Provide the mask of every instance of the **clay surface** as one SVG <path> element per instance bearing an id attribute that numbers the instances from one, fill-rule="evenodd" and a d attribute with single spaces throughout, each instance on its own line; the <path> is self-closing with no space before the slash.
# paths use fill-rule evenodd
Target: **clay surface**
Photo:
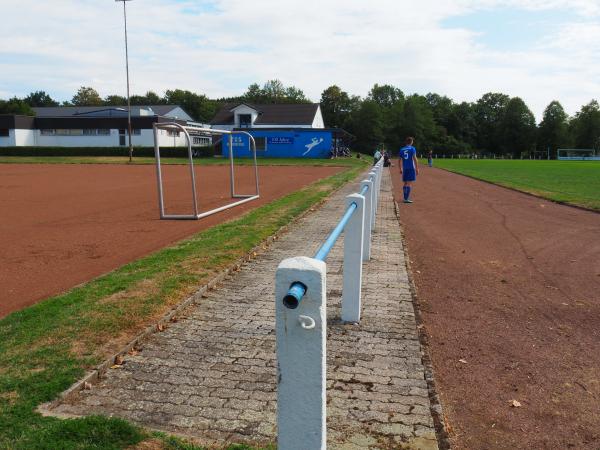
<path id="1" fill-rule="evenodd" d="M 455 448 L 466 449 L 488 448 L 583 449 L 600 448 L 600 248 L 600 214 L 561 205 L 440 170 L 421 166 L 421 172 L 413 191 L 414 204 L 400 204 L 400 213 L 429 341 L 436 379 Z M 401 183 L 396 165 L 392 168 L 396 198 L 401 201 Z M 518 401 L 521 407 L 511 405 L 512 400 Z"/>
<path id="2" fill-rule="evenodd" d="M 259 168 L 261 198 L 197 221 L 159 220 L 155 167 L 150 165 L 38 165 L 4 164 L 0 169 L 0 317 L 82 283 L 206 228 L 237 216 L 296 190 L 314 181 L 341 171 L 339 167 L 283 167 L 267 166 Z M 229 195 L 229 166 L 196 167 L 199 210 L 204 211 L 232 202 Z M 192 213 L 190 172 L 188 166 L 163 166 L 166 208 L 168 213 Z M 254 193 L 253 167 L 236 167 L 236 194 Z"/>

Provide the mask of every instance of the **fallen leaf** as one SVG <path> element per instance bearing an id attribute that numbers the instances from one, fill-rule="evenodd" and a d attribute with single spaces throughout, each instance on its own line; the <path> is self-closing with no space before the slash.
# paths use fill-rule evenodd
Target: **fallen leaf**
<path id="1" fill-rule="evenodd" d="M 92 384 L 88 382 L 84 382 L 84 388 L 85 390 L 89 390 L 92 389 Z"/>
<path id="2" fill-rule="evenodd" d="M 114 364 L 117 365 L 122 365 L 124 360 L 123 356 L 122 355 L 118 355 L 115 357 Z"/>
<path id="3" fill-rule="evenodd" d="M 415 272 L 419 274 L 422 272 L 418 270 Z"/>
<path id="4" fill-rule="evenodd" d="M 520 402 L 516 400 L 515 401 L 514 399 L 509 402 L 511 407 L 520 407 L 522 406 Z"/>
<path id="5" fill-rule="evenodd" d="M 116 364 L 109 367 L 112 369 L 117 369 L 122 367 L 122 365 L 118 364 Z"/>
<path id="6" fill-rule="evenodd" d="M 467 364 L 467 361 L 464 359 L 459 359 L 459 362 L 465 364 Z"/>
<path id="7" fill-rule="evenodd" d="M 158 325 L 157 323 L 156 329 L 157 327 L 157 331 L 162 332 L 164 329 L 164 325 L 159 323 Z"/>

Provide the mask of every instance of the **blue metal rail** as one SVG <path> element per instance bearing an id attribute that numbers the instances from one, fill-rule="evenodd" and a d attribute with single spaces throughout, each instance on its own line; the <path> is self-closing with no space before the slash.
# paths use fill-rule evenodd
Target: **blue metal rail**
<path id="1" fill-rule="evenodd" d="M 348 222 L 353 214 L 357 208 L 357 204 L 353 202 L 348 207 L 348 208 L 338 224 L 330 234 L 329 236 L 314 256 L 314 259 L 325 261 L 333 246 L 343 231 Z"/>
<path id="2" fill-rule="evenodd" d="M 332 248 L 343 231 L 348 222 L 357 208 L 357 204 L 353 202 L 348 207 L 343 217 L 314 256 L 314 259 L 325 261 Z M 302 282 L 293 282 L 283 300 L 284 305 L 291 309 L 296 309 L 306 292 L 307 288 Z M 369 189 L 369 185 L 365 185 L 360 191 L 360 195 L 365 195 Z M 372 176 L 368 179 L 372 181 L 374 177 Z"/>

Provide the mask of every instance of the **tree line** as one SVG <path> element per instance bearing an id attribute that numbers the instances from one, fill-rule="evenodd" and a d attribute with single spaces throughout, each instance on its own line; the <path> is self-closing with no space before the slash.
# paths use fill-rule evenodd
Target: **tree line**
<path id="1" fill-rule="evenodd" d="M 552 158 L 556 158 L 556 148 L 592 148 L 600 150 L 600 105 L 595 99 L 583 106 L 573 117 L 567 114 L 559 101 L 554 100 L 546 107 L 541 122 L 537 123 L 532 112 L 521 98 L 499 93 L 487 93 L 474 102 L 456 102 L 448 97 L 434 93 L 407 95 L 399 88 L 386 84 L 375 84 L 365 98 L 351 95 L 334 84 L 322 92 L 320 102 L 326 126 L 342 128 L 356 137 L 351 147 L 369 153 L 382 144 L 391 149 L 399 148 L 406 136 L 414 136 L 420 150 L 446 154 L 485 154 L 508 155 L 516 158 L 536 152 L 540 154 L 549 151 Z M 133 95 L 130 99 L 132 105 L 178 104 L 198 122 L 209 122 L 223 104 L 233 102 L 264 103 L 311 103 L 303 91 L 295 86 L 285 86 L 280 80 L 271 80 L 261 85 L 254 83 L 241 96 L 215 99 L 209 99 L 206 95 L 179 89 L 167 90 L 162 97 L 151 90 L 144 95 Z M 60 105 L 44 91 L 36 91 L 23 98 L 14 97 L 8 100 L 0 100 L 0 114 L 22 114 L 33 115 L 32 107 Z M 61 102 L 62 106 L 122 106 L 127 104 L 126 98 L 119 95 L 109 95 L 103 98 L 91 87 L 81 87 L 69 101 Z"/>

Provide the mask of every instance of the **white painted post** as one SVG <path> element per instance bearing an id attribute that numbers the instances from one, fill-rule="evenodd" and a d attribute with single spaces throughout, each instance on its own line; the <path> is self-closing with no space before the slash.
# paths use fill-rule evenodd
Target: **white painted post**
<path id="1" fill-rule="evenodd" d="M 282 450 L 326 450 L 326 264 L 322 261 L 306 257 L 293 257 L 281 262 L 276 273 L 276 337 L 278 378 L 277 401 L 277 420 L 278 428 L 277 449 Z M 306 292 L 296 309 L 290 309 L 283 304 L 283 300 L 293 282 L 303 283 L 306 287 Z"/>
<path id="2" fill-rule="evenodd" d="M 380 168 L 381 167 L 377 166 L 375 171 L 374 186 L 374 215 L 373 213 L 374 218 L 376 218 L 377 212 L 377 208 L 379 196 L 379 184 L 380 172 Z M 373 227 L 374 229 L 374 225 L 373 223 Z"/>
<path id="3" fill-rule="evenodd" d="M 375 216 L 377 208 L 377 195 L 376 191 L 377 181 L 377 173 L 373 171 L 369 173 L 369 177 L 373 176 L 372 177 L 373 184 L 370 190 L 372 198 L 371 201 L 371 230 L 373 230 L 375 226 Z"/>
<path id="4" fill-rule="evenodd" d="M 360 188 L 362 192 L 363 186 L 368 186 L 369 188 L 365 196 L 364 213 L 363 241 L 363 248 L 362 257 L 364 262 L 370 260 L 371 234 L 372 203 L 373 182 L 367 179 L 361 182 Z"/>
<path id="5" fill-rule="evenodd" d="M 346 226 L 344 232 L 343 284 L 341 316 L 343 322 L 360 322 L 361 306 L 362 269 L 363 257 L 363 239 L 365 216 L 364 211 L 365 197 L 359 194 L 354 194 L 346 196 L 346 205 L 348 206 L 356 202 L 357 208 Z"/>

